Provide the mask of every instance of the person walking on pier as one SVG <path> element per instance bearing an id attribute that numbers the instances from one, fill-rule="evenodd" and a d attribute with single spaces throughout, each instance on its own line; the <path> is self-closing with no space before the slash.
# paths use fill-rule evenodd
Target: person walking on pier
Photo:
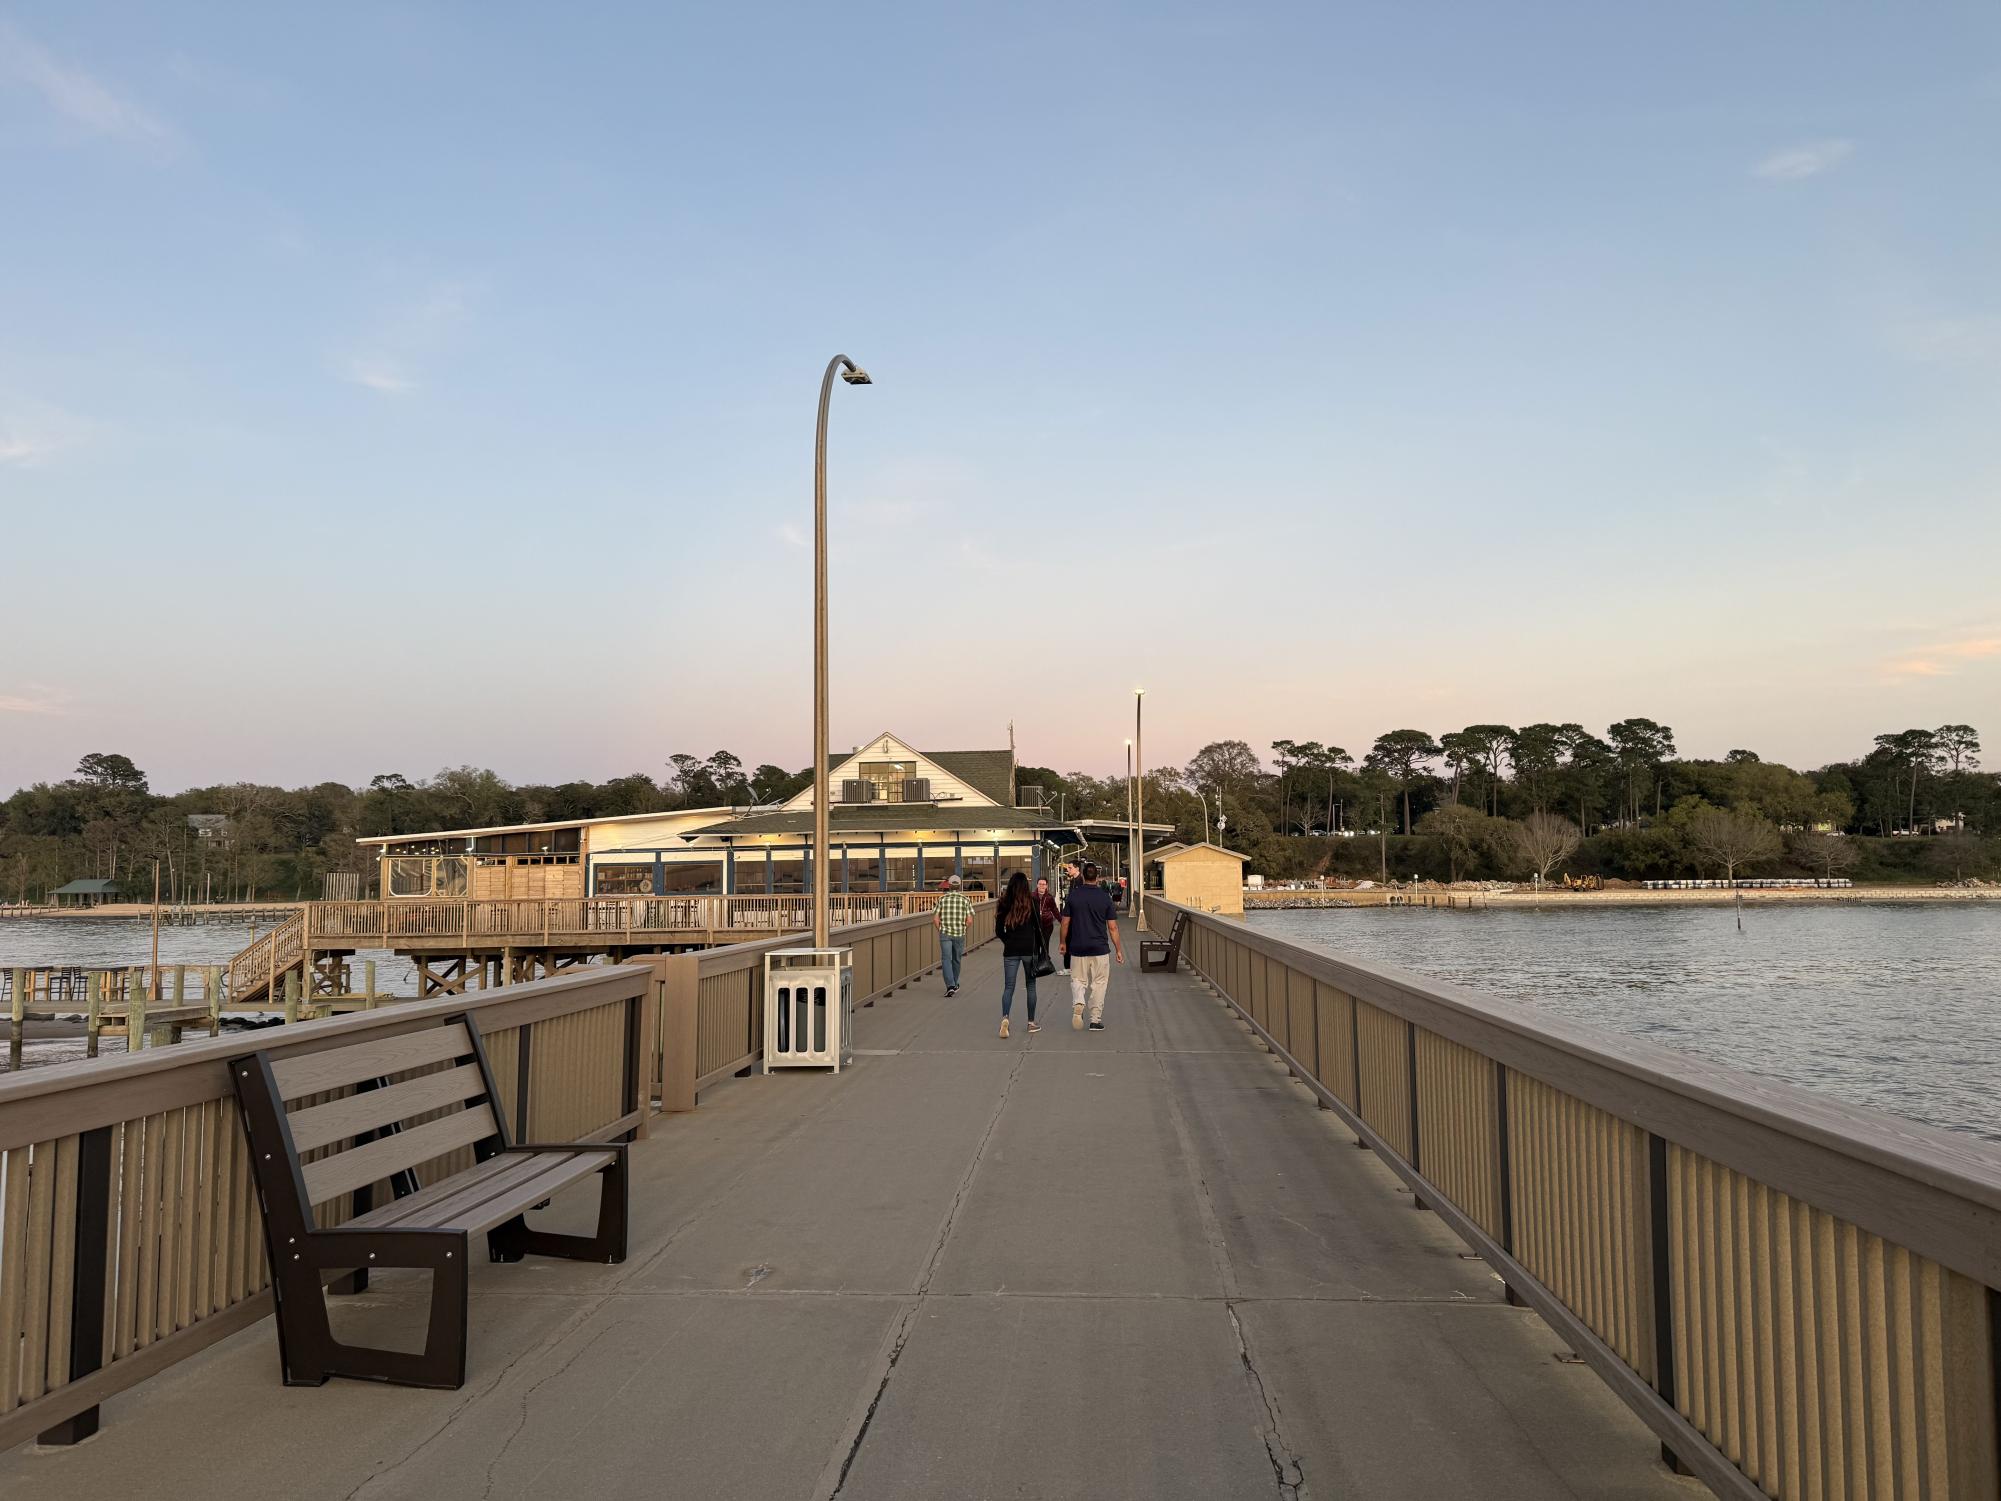
<path id="1" fill-rule="evenodd" d="M 1041 1030 L 1036 1020 L 1038 968 L 1045 960 L 1048 929 L 1043 920 L 1041 907 L 1024 874 L 1018 871 L 1011 876 L 996 911 L 996 936 L 1001 940 L 1003 957 L 1003 985 L 999 1037 L 1008 1038 L 1012 1001 L 1018 970 L 1025 980 L 1027 1031 L 1032 1034 Z"/>
<path id="2" fill-rule="evenodd" d="M 1099 869 L 1094 862 L 1083 865 L 1081 883 L 1072 886 L 1061 914 L 1062 952 L 1070 962 L 1073 997 L 1073 1029 L 1084 1029 L 1087 1006 L 1090 1030 L 1104 1030 L 1103 1013 L 1110 975 L 1111 955 L 1116 954 L 1120 966 L 1125 962 L 1112 899 L 1099 884 Z"/>
<path id="3" fill-rule="evenodd" d="M 940 955 L 946 998 L 954 996 L 958 989 L 966 939 L 971 917 L 971 903 L 963 892 L 961 876 L 954 874 L 946 881 L 946 887 L 934 909 L 934 923 L 939 933 Z"/>
<path id="4" fill-rule="evenodd" d="M 1055 932 L 1060 920 L 1060 910 L 1057 900 L 1051 891 L 1048 879 L 1044 877 L 1036 880 L 1034 894 L 1043 928 L 1043 952 L 1047 952 L 1047 939 Z"/>

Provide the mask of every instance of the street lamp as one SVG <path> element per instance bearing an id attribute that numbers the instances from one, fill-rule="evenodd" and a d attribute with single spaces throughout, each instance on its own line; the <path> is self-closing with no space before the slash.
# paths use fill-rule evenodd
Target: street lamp
<path id="1" fill-rule="evenodd" d="M 814 470 L 815 536 L 814 619 L 814 771 L 812 881 L 813 947 L 826 950 L 830 942 L 829 899 L 829 852 L 830 832 L 828 662 L 826 447 L 831 387 L 837 369 L 848 385 L 871 385 L 870 376 L 842 353 L 828 362 L 819 397 Z"/>
<path id="2" fill-rule="evenodd" d="M 1127 802 L 1125 823 L 1128 836 L 1128 844 L 1126 852 L 1126 864 L 1129 877 L 1132 865 L 1132 841 L 1134 814 L 1133 765 L 1134 753 L 1134 741 L 1128 737 L 1125 742 L 1126 768 L 1126 784 Z"/>
<path id="3" fill-rule="evenodd" d="M 1138 780 L 1136 784 L 1135 823 L 1134 833 L 1137 864 L 1134 885 L 1134 913 L 1136 930 L 1145 932 L 1144 894 L 1143 830 L 1144 768 L 1142 715 L 1144 688 L 1135 687 L 1135 709 L 1136 753 L 1139 764 Z"/>

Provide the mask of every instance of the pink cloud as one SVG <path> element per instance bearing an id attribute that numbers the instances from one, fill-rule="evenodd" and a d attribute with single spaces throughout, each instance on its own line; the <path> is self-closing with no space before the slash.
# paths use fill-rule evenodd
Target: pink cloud
<path id="1" fill-rule="evenodd" d="M 1956 675 L 1957 667 L 1952 663 L 2001 657 L 2001 637 L 1981 636 L 1931 643 L 1919 649 L 1919 653 L 1888 662 L 1883 669 L 1885 676 L 1892 678 L 1932 678 Z"/>

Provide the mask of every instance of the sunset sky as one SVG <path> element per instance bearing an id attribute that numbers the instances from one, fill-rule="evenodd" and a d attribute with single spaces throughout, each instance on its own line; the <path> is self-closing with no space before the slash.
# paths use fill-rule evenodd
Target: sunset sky
<path id="1" fill-rule="evenodd" d="M 85 751 L 126 752 L 165 790 L 216 781 L 350 782 L 471 762 L 521 782 L 659 771 L 674 750 L 804 765 L 810 738 L 811 437 L 820 369 L 845 349 L 877 382 L 836 392 L 832 444 L 835 744 L 889 729 L 933 748 L 1005 744 L 1011 720 L 1025 761 L 1102 772 L 1119 765 L 1136 682 L 1147 685 L 1147 761 L 1180 762 L 1211 738 L 1317 738 L 1359 753 L 1385 728 L 1654 717 L 1694 756 L 1745 746 L 1800 766 L 1861 754 L 1879 731 L 1970 721 L 2001 746 L 2001 14 L 1995 5 L 1212 4 L 221 7 L 0 2 L 0 789 L 66 775 Z"/>

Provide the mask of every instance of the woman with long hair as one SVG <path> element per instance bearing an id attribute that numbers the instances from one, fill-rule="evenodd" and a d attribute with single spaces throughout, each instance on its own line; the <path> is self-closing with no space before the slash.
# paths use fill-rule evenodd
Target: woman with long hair
<path id="1" fill-rule="evenodd" d="M 1027 1031 L 1032 1034 L 1040 1030 L 1036 1020 L 1037 1000 L 1036 968 L 1046 936 L 1039 905 L 1024 874 L 1018 871 L 1011 876 L 1000 899 L 996 916 L 996 933 L 1002 944 L 1004 975 L 999 1035 L 1003 1040 L 1009 1036 L 1009 1021 L 1017 971 L 1023 972 L 1026 996 Z"/>

